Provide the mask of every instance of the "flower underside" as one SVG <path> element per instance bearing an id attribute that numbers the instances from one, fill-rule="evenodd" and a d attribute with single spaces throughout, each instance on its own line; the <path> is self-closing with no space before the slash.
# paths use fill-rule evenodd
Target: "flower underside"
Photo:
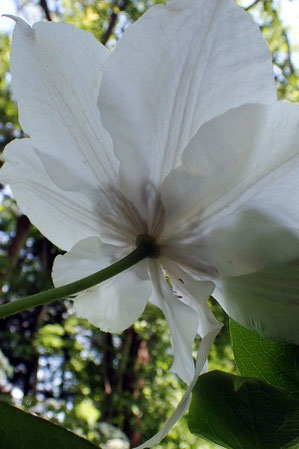
<path id="1" fill-rule="evenodd" d="M 55 260 L 53 278 L 56 286 L 75 281 L 105 268 L 128 254 L 136 245 L 143 248 L 148 259 L 78 296 L 74 302 L 76 313 L 105 331 L 119 332 L 130 326 L 142 313 L 148 300 L 162 310 L 170 326 L 174 357 L 173 369 L 189 386 L 180 406 L 159 434 L 141 447 L 158 443 L 188 406 L 192 387 L 202 369 L 213 341 L 221 327 L 206 304 L 211 293 L 232 318 L 266 337 L 298 344 L 299 284 L 298 248 L 299 106 L 277 101 L 271 56 L 257 26 L 243 9 L 230 0 L 173 0 L 164 5 L 156 5 L 126 30 L 113 52 L 98 43 L 92 36 L 69 25 L 40 22 L 31 27 L 17 17 L 11 56 L 12 88 L 18 103 L 20 125 L 30 138 L 13 140 L 4 151 L 5 164 L 1 171 L 1 182 L 9 183 L 21 209 L 47 238 L 67 253 Z M 193 362 L 193 343 L 197 332 L 201 338 L 196 367 Z M 176 296 L 165 279 L 165 271 L 169 277 Z"/>
<path id="2" fill-rule="evenodd" d="M 147 255 L 148 258 L 152 258 L 154 259 L 159 257 L 160 252 L 160 248 L 157 244 L 154 238 L 146 234 L 142 234 L 137 236 L 136 241 L 136 247 L 142 247 Z"/>

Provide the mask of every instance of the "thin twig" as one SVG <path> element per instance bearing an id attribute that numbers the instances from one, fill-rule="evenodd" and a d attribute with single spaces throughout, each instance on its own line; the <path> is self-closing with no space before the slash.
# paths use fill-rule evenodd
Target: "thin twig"
<path id="1" fill-rule="evenodd" d="M 253 3 L 243 9 L 245 9 L 247 11 L 249 10 L 259 3 L 260 0 L 255 0 Z"/>
<path id="2" fill-rule="evenodd" d="M 110 17 L 110 21 L 109 22 L 108 27 L 104 35 L 101 40 L 102 44 L 105 45 L 109 39 L 115 27 L 118 16 L 115 12 L 113 12 Z"/>
<path id="3" fill-rule="evenodd" d="M 43 10 L 48 21 L 52 21 L 51 15 L 47 2 L 47 0 L 40 0 L 40 5 Z"/>
<path id="4" fill-rule="evenodd" d="M 118 17 L 118 13 L 112 12 L 109 22 L 108 27 L 101 41 L 104 46 L 108 41 L 113 32 L 117 22 Z M 121 12 L 125 11 L 126 7 L 128 6 L 129 0 L 121 0 L 123 1 L 116 0 L 114 5 L 119 7 L 119 11 Z"/>

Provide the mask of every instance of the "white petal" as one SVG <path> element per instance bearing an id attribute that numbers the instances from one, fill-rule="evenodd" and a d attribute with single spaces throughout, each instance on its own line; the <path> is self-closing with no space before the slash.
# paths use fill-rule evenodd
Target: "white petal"
<path id="1" fill-rule="evenodd" d="M 202 337 L 203 337 L 198 349 L 196 361 L 196 365 L 193 377 L 186 391 L 174 412 L 166 422 L 159 432 L 147 441 L 136 448 L 137 449 L 142 449 L 151 447 L 157 444 L 167 435 L 170 430 L 180 418 L 187 410 L 189 406 L 191 398 L 191 394 L 199 376 L 204 369 L 206 360 L 212 344 L 222 325 L 214 318 L 211 312 L 203 309 L 203 303 L 205 303 L 206 298 L 201 297 L 202 289 L 199 282 L 194 281 L 180 270 L 178 269 L 175 274 L 178 275 L 183 276 L 184 282 L 183 286 L 185 287 L 183 292 L 186 296 L 186 300 L 191 300 L 193 304 L 192 307 L 194 307 L 194 301 L 197 303 L 196 310 L 205 313 L 201 317 L 202 321 L 205 317 L 206 321 L 202 328 Z M 208 292 L 205 284 L 205 294 Z M 193 300 L 189 297 L 194 294 Z"/>
<path id="2" fill-rule="evenodd" d="M 198 350 L 197 357 L 197 361 L 194 376 L 191 382 L 182 398 L 177 407 L 173 413 L 163 426 L 158 433 L 144 443 L 134 449 L 143 449 L 151 447 L 159 444 L 162 439 L 167 435 L 170 430 L 176 423 L 184 414 L 188 409 L 191 399 L 192 391 L 202 371 L 203 366 L 202 363 L 206 360 L 207 356 L 215 337 L 219 331 L 219 327 L 215 332 L 206 336 L 201 342 Z"/>
<path id="3" fill-rule="evenodd" d="M 121 273 L 106 281 L 79 294 L 74 301 L 74 305 L 76 312 L 80 317 L 85 318 L 92 324 L 108 332 L 120 332 L 127 328 L 137 320 L 143 311 L 151 294 L 152 288 L 152 282 L 148 279 L 142 279 L 138 274 L 138 269 L 145 261 L 132 268 Z M 110 245 L 103 244 L 97 237 L 86 239 L 77 243 L 70 252 L 62 256 L 57 256 L 54 263 L 53 272 L 53 279 L 56 286 L 60 286 L 80 279 L 104 268 L 125 256 L 124 250 Z"/>
<path id="4" fill-rule="evenodd" d="M 34 25 L 33 30 L 22 19 L 17 19 L 13 37 L 11 62 L 13 90 L 18 102 L 20 121 L 25 131 L 29 134 L 32 147 L 41 160 L 49 177 L 62 190 L 85 193 L 88 197 L 88 209 L 93 211 L 94 232 L 84 233 L 74 241 L 63 243 L 63 238 L 57 241 L 56 236 L 35 217 L 36 212 L 30 210 L 34 223 L 55 243 L 68 248 L 77 241 L 90 235 L 101 235 L 101 240 L 118 245 L 122 245 L 135 242 L 136 236 L 146 232 L 144 225 L 134 205 L 127 200 L 118 188 L 118 161 L 114 155 L 110 137 L 101 124 L 101 119 L 97 104 L 98 93 L 105 61 L 109 52 L 88 33 L 78 30 L 74 26 L 41 22 Z M 13 178 L 9 178 L 9 182 L 14 192 Z M 25 200 L 29 192 L 23 192 Z M 9 155 L 5 158 L 9 161 Z"/>
<path id="5" fill-rule="evenodd" d="M 114 245 L 119 246 L 135 245 L 136 237 L 141 234 L 147 234 L 147 226 L 134 204 L 124 196 L 122 192 L 116 188 L 109 188 L 108 185 L 106 189 L 98 190 L 94 196 L 90 191 L 88 197 L 91 198 L 95 205 L 98 213 L 98 222 L 100 230 L 100 235 L 103 242 Z"/>
<path id="6" fill-rule="evenodd" d="M 299 331 L 298 327 L 299 319 L 299 263 L 292 265 L 283 265 L 270 267 L 260 271 L 246 275 L 216 281 L 217 289 L 215 292 L 216 299 L 230 316 L 241 324 L 250 329 L 254 330 L 266 338 L 289 342 L 298 345 L 299 343 Z"/>
<path id="7" fill-rule="evenodd" d="M 103 127 L 96 103 L 103 70 L 103 65 L 110 52 L 91 35 L 70 25 L 55 23 L 37 22 L 32 28 L 21 19 L 17 19 L 13 35 L 11 58 L 12 86 L 18 105 L 20 122 L 25 132 L 31 137 L 33 146 L 43 161 L 50 176 L 58 186 L 64 189 L 81 191 L 110 181 L 116 177 L 119 163 L 114 156 L 110 136 Z"/>
<path id="8" fill-rule="evenodd" d="M 136 22 L 127 29 L 116 48 L 108 58 L 100 91 L 99 102 L 105 126 L 112 136 L 117 156 L 121 162 L 123 186 L 132 201 L 136 200 L 137 193 L 141 192 L 137 199 L 142 206 L 148 188 L 156 189 L 171 170 L 179 164 L 182 152 L 203 123 L 231 108 L 246 103 L 267 103 L 276 100 L 270 53 L 257 27 L 248 14 L 230 0 L 173 0 L 165 6 L 160 4 L 150 9 Z"/>
<path id="9" fill-rule="evenodd" d="M 177 298 L 172 292 L 166 281 L 165 276 L 157 262 L 150 261 L 149 266 L 154 288 L 150 301 L 162 310 L 168 322 L 171 332 L 171 337 L 174 356 L 173 364 L 171 369 L 176 373 L 189 385 L 194 375 L 194 365 L 192 353 L 192 347 L 197 331 L 199 319 L 192 309 Z"/>
<path id="10" fill-rule="evenodd" d="M 198 333 L 202 340 L 201 341 L 198 349 L 196 363 L 196 371 L 199 374 L 207 369 L 207 356 L 214 339 L 222 327 L 222 323 L 217 320 L 212 313 L 207 303 L 208 299 L 213 292 L 215 285 L 213 282 L 207 281 L 199 281 L 195 280 L 184 271 L 176 264 L 168 260 L 163 258 L 162 263 L 170 277 L 172 285 L 181 296 L 181 300 L 195 310 L 199 318 Z"/>
<path id="11" fill-rule="evenodd" d="M 299 106 L 286 103 L 277 103 L 270 106 L 248 105 L 232 110 L 204 125 L 186 150 L 182 166 L 170 174 L 162 188 L 162 200 L 166 210 L 166 222 L 164 236 L 160 239 L 168 243 L 174 259 L 190 256 L 193 265 L 200 264 L 216 268 L 221 275 L 226 277 L 244 274 L 261 269 L 269 264 L 291 260 L 298 257 L 298 244 L 299 232 L 298 228 L 299 210 L 298 184 L 299 172 Z"/>
<path id="12" fill-rule="evenodd" d="M 40 160 L 32 148 L 30 139 L 16 139 L 7 146 L 3 155 L 6 162 L 0 172 L 0 182 L 9 183 L 20 208 L 24 214 L 28 216 L 31 222 L 50 240 L 59 247 L 68 251 L 77 241 L 90 236 L 99 234 L 98 216 L 93 204 L 86 196 L 80 193 L 68 192 L 59 189 L 49 178 Z"/>
<path id="13" fill-rule="evenodd" d="M 199 318 L 198 333 L 202 339 L 203 338 L 210 333 L 221 329 L 222 325 L 213 315 L 207 303 L 208 299 L 213 292 L 215 285 L 213 282 L 207 281 L 199 281 L 195 280 L 184 271 L 176 264 L 167 259 L 161 258 L 161 262 L 167 273 L 170 277 L 171 283 L 173 287 L 182 296 L 181 300 L 194 309 L 197 313 Z"/>
<path id="14" fill-rule="evenodd" d="M 142 449 L 149 448 L 158 444 L 159 444 L 162 439 L 166 437 L 170 430 L 176 423 L 186 412 L 189 406 L 191 399 L 192 388 L 194 387 L 193 382 L 191 387 L 191 383 L 175 410 L 170 417 L 159 431 L 152 437 L 144 443 L 134 449 Z"/>

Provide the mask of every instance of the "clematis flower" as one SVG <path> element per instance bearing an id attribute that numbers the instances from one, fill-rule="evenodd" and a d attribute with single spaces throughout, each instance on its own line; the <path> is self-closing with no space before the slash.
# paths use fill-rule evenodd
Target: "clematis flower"
<path id="1" fill-rule="evenodd" d="M 81 278 L 109 265 L 132 251 L 140 238 L 149 238 L 158 248 L 155 258 L 147 259 L 112 279 L 79 294 L 73 303 L 77 314 L 105 331 L 119 332 L 127 328 L 140 316 L 149 300 L 163 311 L 170 326 L 174 360 L 172 368 L 189 386 L 179 406 L 161 431 L 141 448 L 158 443 L 187 408 L 192 388 L 204 366 L 210 347 L 221 326 L 213 316 L 206 302 L 212 293 L 227 313 L 240 323 L 266 336 L 298 344 L 299 292 L 298 176 L 299 172 L 299 110 L 297 105 L 277 102 L 270 54 L 257 26 L 248 14 L 229 0 L 173 0 L 167 4 L 152 7 L 136 22 L 127 29 L 114 51 L 110 52 L 90 35 L 69 25 L 39 22 L 32 27 L 16 17 L 11 56 L 12 88 L 18 104 L 20 123 L 30 138 L 15 140 L 5 149 L 1 181 L 9 183 L 21 209 L 48 239 L 68 253 L 56 259 L 53 271 L 54 284 L 59 286 Z M 197 333 L 201 338 L 195 367 L 192 356 L 192 346 Z M 166 282 L 165 273 L 169 276 L 172 287 Z"/>

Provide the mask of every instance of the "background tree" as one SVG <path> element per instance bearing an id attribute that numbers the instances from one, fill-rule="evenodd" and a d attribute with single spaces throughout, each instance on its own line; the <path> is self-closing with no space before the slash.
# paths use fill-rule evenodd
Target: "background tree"
<path id="1" fill-rule="evenodd" d="M 149 305 L 140 319 L 124 333 L 115 335 L 104 333 L 74 315 L 71 301 L 66 300 L 27 311 L 0 321 L 0 399 L 8 401 L 60 423 L 105 448 L 111 447 L 111 439 L 123 439 L 123 448 L 133 447 L 156 432 L 178 401 L 184 390 L 184 383 L 168 371 L 172 361 L 168 329 L 165 319 L 157 308 Z M 1 303 L 51 287 L 51 268 L 55 257 L 60 251 L 41 235 L 19 211 L 7 186 L 1 186 L 0 251 Z M 48 1 L 18 0 L 17 7 L 19 13 L 33 14 L 44 19 L 71 23 L 94 34 L 99 41 L 112 49 L 127 25 L 135 20 L 150 6 L 159 1 L 133 0 L 74 0 Z M 294 101 L 299 99 L 299 84 L 298 71 L 292 59 L 292 51 L 287 30 L 280 18 L 279 3 L 268 0 L 258 0 L 245 7 L 257 20 L 272 51 L 275 76 L 280 97 Z M 0 37 L 0 139 L 1 151 L 12 138 L 23 136 L 18 122 L 16 106 L 11 98 L 9 68 L 10 37 L 2 33 Z M 211 306 L 216 316 L 226 324 L 217 338 L 210 354 L 210 367 L 236 372 L 228 331 L 227 316 L 211 298 Z M 164 449 L 175 449 L 216 448 L 214 444 L 201 441 L 187 431 L 186 419 L 182 419 L 159 446 Z"/>

